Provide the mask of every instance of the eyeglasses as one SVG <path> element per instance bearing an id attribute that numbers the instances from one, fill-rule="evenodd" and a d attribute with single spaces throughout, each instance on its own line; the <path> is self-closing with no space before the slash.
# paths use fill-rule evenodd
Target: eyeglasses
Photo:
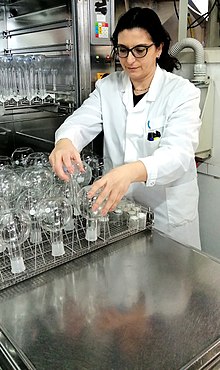
<path id="1" fill-rule="evenodd" d="M 125 58 L 128 57 L 130 51 L 134 57 L 137 58 L 141 58 L 145 57 L 147 53 L 149 48 L 155 44 L 153 43 L 149 45 L 137 45 L 132 48 L 127 48 L 126 46 L 122 45 L 117 45 L 117 47 L 115 49 L 116 54 L 121 58 Z"/>

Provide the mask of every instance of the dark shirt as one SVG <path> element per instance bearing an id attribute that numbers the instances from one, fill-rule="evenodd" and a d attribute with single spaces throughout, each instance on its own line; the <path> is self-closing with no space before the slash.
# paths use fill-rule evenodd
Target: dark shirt
<path id="1" fill-rule="evenodd" d="M 135 95 L 133 91 L 133 98 L 134 106 L 139 102 L 146 93 L 139 95 Z"/>

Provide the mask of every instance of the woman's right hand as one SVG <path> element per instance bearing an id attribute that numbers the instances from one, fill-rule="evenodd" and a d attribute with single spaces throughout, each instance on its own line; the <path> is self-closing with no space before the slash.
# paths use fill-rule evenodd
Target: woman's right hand
<path id="1" fill-rule="evenodd" d="M 61 179 L 65 181 L 69 181 L 69 175 L 67 174 L 72 174 L 74 171 L 72 164 L 72 162 L 77 163 L 79 166 L 79 170 L 84 171 L 82 162 L 79 153 L 72 143 L 72 141 L 68 139 L 65 138 L 58 141 L 55 146 L 49 157 L 49 160 L 55 174 Z M 64 171 L 64 167 L 65 169 L 67 171 Z"/>

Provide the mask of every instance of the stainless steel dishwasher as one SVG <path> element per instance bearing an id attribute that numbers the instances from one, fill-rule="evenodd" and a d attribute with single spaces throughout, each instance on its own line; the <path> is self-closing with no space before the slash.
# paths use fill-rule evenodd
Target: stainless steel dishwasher
<path id="1" fill-rule="evenodd" d="M 143 231 L 71 262 L 2 291 L 0 295 L 0 323 L 17 348 L 35 369 L 71 369 L 115 369 L 161 369 L 165 370 L 190 369 L 219 369 L 220 337 L 220 263 L 201 252 L 179 244 L 155 232 L 151 233 Z"/>

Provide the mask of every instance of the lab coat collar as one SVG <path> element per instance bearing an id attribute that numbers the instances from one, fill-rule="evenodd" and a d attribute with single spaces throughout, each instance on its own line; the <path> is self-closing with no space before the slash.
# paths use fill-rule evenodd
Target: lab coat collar
<path id="1" fill-rule="evenodd" d="M 157 97 L 161 90 L 161 85 L 163 84 L 164 78 L 164 74 L 162 69 L 157 65 L 155 72 L 148 94 L 145 95 L 146 99 L 145 101 L 155 101 Z M 127 74 L 123 71 L 122 74 L 122 84 L 121 91 L 124 95 L 123 100 L 125 103 L 131 100 L 131 98 L 133 102 L 133 100 L 132 85 L 130 79 Z"/>

